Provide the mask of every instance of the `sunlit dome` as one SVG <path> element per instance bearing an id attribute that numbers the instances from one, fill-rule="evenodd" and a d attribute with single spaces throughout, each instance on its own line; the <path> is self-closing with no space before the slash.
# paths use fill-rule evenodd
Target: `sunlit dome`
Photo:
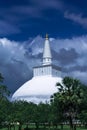
<path id="1" fill-rule="evenodd" d="M 29 81 L 28 81 L 23 85 L 15 92 L 13 96 L 13 100 L 24 100 L 29 102 L 33 102 L 37 104 L 41 102 L 45 103 L 50 101 L 50 96 L 54 94 L 53 93 L 57 92 L 58 91 L 56 85 L 57 82 L 61 82 L 61 78 L 54 77 L 48 76 L 42 76 L 40 77 L 35 77 L 33 78 Z"/>
<path id="2" fill-rule="evenodd" d="M 57 82 L 61 83 L 62 80 L 61 75 L 61 68 L 56 66 L 52 64 L 52 58 L 50 46 L 48 37 L 46 37 L 43 53 L 43 62 L 41 66 L 37 66 L 33 68 L 33 78 L 25 83 L 13 94 L 12 99 L 13 101 L 18 100 L 23 100 L 28 102 L 32 102 L 37 104 L 41 102 L 45 103 L 50 101 L 50 99 L 51 95 L 52 95 L 59 90 L 57 89 L 56 84 Z"/>

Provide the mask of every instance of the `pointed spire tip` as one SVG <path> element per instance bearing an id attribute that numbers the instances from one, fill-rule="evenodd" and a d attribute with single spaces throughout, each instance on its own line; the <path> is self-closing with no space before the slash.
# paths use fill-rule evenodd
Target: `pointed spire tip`
<path id="1" fill-rule="evenodd" d="M 48 40 L 48 34 L 46 34 L 46 40 Z"/>

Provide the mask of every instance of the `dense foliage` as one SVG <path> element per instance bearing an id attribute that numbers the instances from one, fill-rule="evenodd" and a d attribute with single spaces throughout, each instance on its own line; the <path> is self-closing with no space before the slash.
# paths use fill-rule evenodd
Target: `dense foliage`
<path id="1" fill-rule="evenodd" d="M 44 128 L 53 126 L 53 127 L 57 128 L 58 125 L 61 125 L 61 129 L 63 129 L 63 124 L 69 122 L 71 130 L 76 129 L 75 126 L 76 122 L 78 121 L 86 126 L 87 122 L 87 87 L 82 84 L 79 80 L 71 78 L 72 77 L 65 77 L 62 82 L 61 84 L 57 83 L 58 91 L 58 92 L 52 95 L 51 98 L 50 103 L 42 104 L 44 103 L 37 104 L 39 105 L 30 102 L 30 103 L 24 101 L 20 101 L 10 102 L 7 97 L 8 95 L 9 97 L 9 92 L 6 86 L 3 85 L 3 78 L 1 74 L 0 75 L 0 83 L 1 81 L 0 88 L 0 125 L 4 125 L 3 124 L 7 126 L 8 130 L 10 130 L 12 124 L 13 125 L 15 130 L 15 123 L 18 123 L 19 127 L 19 130 L 21 130 L 23 124 L 27 124 L 26 125 L 28 128 L 30 124 L 34 123 L 34 124 L 37 129 L 41 126 Z"/>
<path id="2" fill-rule="evenodd" d="M 0 124 L 4 121 L 6 121 L 6 118 L 8 114 L 8 108 L 9 110 L 8 106 L 9 107 L 8 103 L 9 105 L 9 102 L 7 98 L 10 94 L 9 90 L 8 89 L 4 84 L 3 86 L 3 81 L 4 79 L 1 74 L 0 72 Z"/>
<path id="3" fill-rule="evenodd" d="M 72 77 L 65 77 L 62 81 L 61 85 L 60 83 L 57 83 L 58 88 L 58 92 L 56 93 L 51 97 L 52 99 L 51 98 L 52 105 L 56 107 L 59 113 L 63 113 L 61 114 L 62 116 L 62 121 L 64 117 L 65 119 L 65 120 L 69 121 L 70 126 L 70 130 L 76 129 L 75 126 L 76 121 L 79 119 L 79 115 L 81 114 L 82 116 L 82 111 L 86 109 L 87 107 L 86 108 L 87 104 L 86 106 L 87 102 L 87 90 L 86 86 L 83 85 L 79 80 L 71 78 Z M 82 107 L 83 106 L 85 107 Z"/>

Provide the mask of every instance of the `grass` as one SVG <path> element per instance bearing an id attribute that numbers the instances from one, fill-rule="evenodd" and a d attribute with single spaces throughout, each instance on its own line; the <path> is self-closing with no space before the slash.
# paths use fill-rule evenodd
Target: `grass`
<path id="1" fill-rule="evenodd" d="M 39 127 L 39 130 L 61 130 L 61 129 L 60 125 L 57 129 L 52 127 L 50 129 L 48 128 L 44 129 L 46 128 L 43 128 Z M 87 130 L 87 128 L 81 127 L 77 127 L 76 130 Z M 67 126 L 65 125 L 63 129 L 64 130 L 70 130 L 69 126 Z M 30 127 L 29 126 L 30 130 L 34 130 L 36 128 L 34 127 Z M 8 130 L 8 128 L 3 128 L 1 129 L 0 130 Z M 15 126 L 15 130 L 18 130 L 18 126 Z M 22 130 L 25 130 L 23 129 L 27 126 L 22 126 Z M 12 130 L 14 130 L 13 126 L 11 129 Z"/>

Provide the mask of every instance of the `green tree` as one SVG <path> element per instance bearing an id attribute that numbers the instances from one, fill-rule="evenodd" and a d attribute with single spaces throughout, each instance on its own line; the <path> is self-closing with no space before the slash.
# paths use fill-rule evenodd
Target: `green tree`
<path id="1" fill-rule="evenodd" d="M 12 103 L 12 110 L 10 114 L 10 120 L 13 120 L 13 122 L 19 122 L 19 130 L 22 129 L 22 126 L 26 118 L 26 109 L 27 107 L 25 101 L 16 101 Z"/>
<path id="2" fill-rule="evenodd" d="M 85 125 L 86 128 L 87 126 L 87 87 L 85 85 L 84 88 L 84 99 L 79 108 L 79 113 L 78 118 L 83 125 Z"/>
<path id="3" fill-rule="evenodd" d="M 16 101 L 12 103 L 12 110 L 10 114 L 11 120 L 13 120 L 13 122 L 19 122 L 19 129 L 22 129 L 22 125 L 25 124 L 28 126 L 28 124 L 34 122 L 36 120 L 35 115 L 37 111 L 36 112 L 37 105 L 33 103 L 29 103 L 25 101 Z"/>
<path id="4" fill-rule="evenodd" d="M 56 93 L 52 96 L 51 97 L 51 110 L 50 119 L 53 125 L 57 127 L 57 125 L 61 125 L 61 129 L 63 129 L 63 125 L 62 123 L 64 120 L 63 111 L 62 107 L 64 107 L 62 105 L 64 104 L 60 104 L 62 103 L 58 100 L 57 95 L 57 93 Z"/>
<path id="5" fill-rule="evenodd" d="M 4 78 L 2 76 L 0 72 L 0 126 L 4 120 L 5 122 L 6 120 L 6 118 L 8 114 L 7 112 L 8 110 L 8 106 L 9 100 L 8 102 L 8 97 L 10 94 L 10 93 L 8 89 L 5 85 L 3 85 Z"/>
<path id="6" fill-rule="evenodd" d="M 0 72 L 0 102 L 3 100 L 7 99 L 8 96 L 10 96 L 10 92 L 7 87 L 8 86 L 3 85 L 4 78 L 2 76 Z"/>
<path id="7" fill-rule="evenodd" d="M 61 111 L 63 114 L 63 116 L 67 118 L 69 122 L 70 126 L 70 130 L 73 130 L 74 128 L 74 124 L 73 124 L 75 120 L 77 117 L 79 111 L 79 107 L 83 101 L 84 99 L 84 89 L 83 89 L 84 87 L 83 86 L 85 85 L 81 84 L 82 83 L 78 80 L 70 77 L 65 77 L 62 81 L 61 85 L 60 83 L 57 83 L 58 91 L 58 92 L 53 95 L 53 97 L 52 102 L 57 103 L 57 101 L 61 109 Z"/>
<path id="8" fill-rule="evenodd" d="M 48 125 L 50 116 L 50 105 L 46 103 L 47 104 L 41 103 L 40 102 L 37 106 L 36 118 L 36 122 L 37 122 L 43 125 L 44 127 L 44 128 Z"/>

